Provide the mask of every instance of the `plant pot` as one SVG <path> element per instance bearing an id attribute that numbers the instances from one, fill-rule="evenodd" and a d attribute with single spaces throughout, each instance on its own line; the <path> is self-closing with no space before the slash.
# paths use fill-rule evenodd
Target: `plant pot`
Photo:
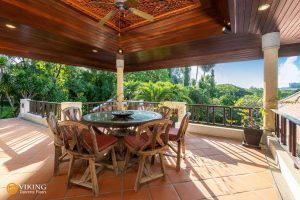
<path id="1" fill-rule="evenodd" d="M 261 147 L 259 146 L 263 132 L 264 131 L 260 129 L 248 128 L 244 128 L 244 138 L 243 145 L 245 146 L 259 148 Z"/>

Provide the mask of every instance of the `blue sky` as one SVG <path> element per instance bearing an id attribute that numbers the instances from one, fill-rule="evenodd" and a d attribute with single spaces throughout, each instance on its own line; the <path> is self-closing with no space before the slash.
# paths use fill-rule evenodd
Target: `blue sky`
<path id="1" fill-rule="evenodd" d="M 230 83 L 241 87 L 248 88 L 252 86 L 255 87 L 263 87 L 263 60 L 254 60 L 252 61 L 248 61 L 236 62 L 217 64 L 214 69 L 215 71 L 215 75 L 217 84 Z M 278 77 L 279 87 L 287 87 L 289 82 L 300 82 L 300 59 L 299 55 L 294 57 L 285 57 L 279 58 L 279 62 L 278 66 L 279 66 L 278 72 L 279 76 Z M 194 66 L 191 74 L 192 78 L 195 78 L 196 74 L 196 67 Z M 198 78 L 202 75 L 203 72 L 199 68 L 199 73 Z"/>

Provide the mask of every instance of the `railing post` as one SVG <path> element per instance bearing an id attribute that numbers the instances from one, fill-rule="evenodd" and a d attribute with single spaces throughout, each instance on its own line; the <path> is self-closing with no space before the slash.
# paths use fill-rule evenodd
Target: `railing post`
<path id="1" fill-rule="evenodd" d="M 20 111 L 19 116 L 22 117 L 27 113 L 31 112 L 30 111 L 30 106 L 31 104 L 30 99 L 20 99 Z"/>
<path id="2" fill-rule="evenodd" d="M 279 128 L 279 116 L 276 112 L 275 119 L 275 132 L 278 139 L 280 135 Z"/>
<path id="3" fill-rule="evenodd" d="M 292 142 L 291 147 L 292 145 L 292 154 L 293 156 L 297 156 L 297 131 L 296 124 L 294 123 L 292 123 L 291 130 L 292 128 L 291 134 Z"/>
<path id="4" fill-rule="evenodd" d="M 293 140 L 293 122 L 289 121 L 289 137 L 288 138 L 289 142 L 288 140 L 289 151 L 292 152 L 293 150 L 293 144 L 292 146 Z"/>
<path id="5" fill-rule="evenodd" d="M 281 140 L 282 144 L 286 145 L 286 120 L 282 115 L 281 117 Z"/>

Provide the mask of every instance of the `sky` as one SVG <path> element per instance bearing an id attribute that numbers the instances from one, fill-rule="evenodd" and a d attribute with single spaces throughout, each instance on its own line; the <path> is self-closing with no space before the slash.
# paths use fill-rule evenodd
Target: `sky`
<path id="1" fill-rule="evenodd" d="M 263 60 L 254 60 L 252 61 L 247 61 L 226 63 L 218 64 L 214 67 L 215 73 L 215 77 L 217 84 L 233 84 L 243 88 L 256 87 L 263 88 Z M 285 57 L 279 58 L 278 63 L 279 68 L 278 69 L 278 84 L 279 88 L 284 87 L 288 87 L 288 84 L 292 82 L 300 82 L 300 56 L 296 56 L 292 57 Z M 192 66 L 191 78 L 195 80 L 196 74 L 196 66 Z M 198 74 L 198 80 L 203 73 L 200 68 Z"/>

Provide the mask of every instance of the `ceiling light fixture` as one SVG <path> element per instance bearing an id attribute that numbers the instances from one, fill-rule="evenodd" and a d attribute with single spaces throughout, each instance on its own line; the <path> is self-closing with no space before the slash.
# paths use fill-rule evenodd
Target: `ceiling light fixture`
<path id="1" fill-rule="evenodd" d="M 99 50 L 93 49 L 92 52 L 97 53 L 98 51 Z"/>
<path id="2" fill-rule="evenodd" d="M 7 24 L 5 25 L 7 28 L 14 29 L 17 27 L 11 24 Z"/>
<path id="3" fill-rule="evenodd" d="M 123 54 L 123 49 L 121 48 L 119 48 L 118 51 L 119 54 Z"/>
<path id="4" fill-rule="evenodd" d="M 225 34 L 230 34 L 231 33 L 230 28 L 231 27 L 227 27 L 225 26 L 222 28 L 222 32 Z"/>
<path id="5" fill-rule="evenodd" d="M 259 6 L 258 9 L 259 11 L 263 11 L 268 9 L 270 6 L 270 4 L 263 4 Z"/>

